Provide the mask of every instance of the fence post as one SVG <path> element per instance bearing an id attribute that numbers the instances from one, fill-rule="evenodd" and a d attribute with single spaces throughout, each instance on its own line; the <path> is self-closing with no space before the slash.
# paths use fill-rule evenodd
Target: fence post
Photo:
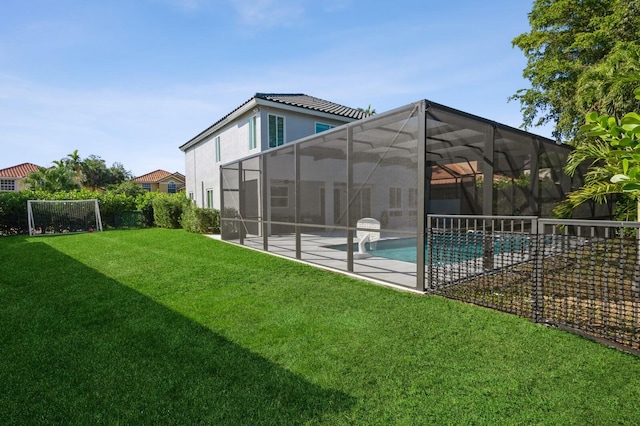
<path id="1" fill-rule="evenodd" d="M 424 272 L 425 278 L 424 287 L 423 291 L 430 291 L 432 288 L 432 278 L 431 274 L 432 270 L 432 248 L 433 244 L 432 237 L 432 217 L 427 214 L 426 217 L 426 240 L 425 249 Z"/>
<path id="2" fill-rule="evenodd" d="M 543 313 L 544 303 L 543 280 L 543 268 L 544 246 L 544 223 L 540 223 L 538 219 L 532 219 L 531 224 L 532 228 L 531 232 L 533 240 L 532 260 L 533 265 L 531 289 L 532 319 L 535 323 L 544 322 Z"/>
<path id="3" fill-rule="evenodd" d="M 490 271 L 495 268 L 494 261 L 494 222 L 492 218 L 482 217 L 482 235 L 483 257 L 483 267 L 485 271 Z M 487 221 L 489 224 L 488 226 Z"/>

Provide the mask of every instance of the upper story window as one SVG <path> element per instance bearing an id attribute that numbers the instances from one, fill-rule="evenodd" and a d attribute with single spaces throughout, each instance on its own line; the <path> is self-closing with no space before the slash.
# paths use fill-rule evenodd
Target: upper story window
<path id="1" fill-rule="evenodd" d="M 254 116 L 249 119 L 249 149 L 251 150 L 257 148 L 257 120 L 256 116 Z"/>
<path id="2" fill-rule="evenodd" d="M 214 141 L 215 141 L 215 162 L 217 163 L 221 161 L 221 153 L 220 140 L 220 136 L 217 136 Z"/>
<path id="3" fill-rule="evenodd" d="M 175 182 L 171 181 L 170 181 L 167 186 L 167 191 L 169 194 L 173 194 L 176 193 L 177 189 L 177 186 Z"/>
<path id="4" fill-rule="evenodd" d="M 316 122 L 315 125 L 315 133 L 319 133 L 333 128 L 336 126 L 328 124 Z"/>
<path id="5" fill-rule="evenodd" d="M 0 191 L 15 191 L 16 189 L 16 185 L 15 180 L 7 179 L 0 179 Z"/>
<path id="6" fill-rule="evenodd" d="M 152 190 L 152 186 L 151 183 L 143 183 L 141 184 L 143 189 L 147 191 L 151 191 Z"/>
<path id="7" fill-rule="evenodd" d="M 284 126 L 285 118 L 282 116 L 270 115 L 268 116 L 269 138 L 269 146 L 270 148 L 279 146 L 284 144 Z"/>

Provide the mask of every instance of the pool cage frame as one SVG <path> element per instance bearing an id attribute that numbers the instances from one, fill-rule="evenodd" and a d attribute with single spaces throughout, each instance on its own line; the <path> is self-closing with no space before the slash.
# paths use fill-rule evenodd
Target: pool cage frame
<path id="1" fill-rule="evenodd" d="M 223 240 L 292 258 L 390 285 L 421 292 L 429 290 L 425 245 L 428 238 L 427 214 L 451 214 L 549 217 L 553 208 L 576 183 L 562 172 L 570 148 L 542 137 L 426 100 L 422 100 L 397 109 L 360 120 L 223 165 L 220 169 L 221 217 L 221 232 Z M 374 255 L 365 259 L 354 257 L 357 245 L 358 223 L 361 218 L 374 218 L 380 222 L 380 240 L 406 239 L 416 259 L 415 263 L 387 259 Z M 586 204 L 575 217 L 607 216 L 606 212 Z"/>

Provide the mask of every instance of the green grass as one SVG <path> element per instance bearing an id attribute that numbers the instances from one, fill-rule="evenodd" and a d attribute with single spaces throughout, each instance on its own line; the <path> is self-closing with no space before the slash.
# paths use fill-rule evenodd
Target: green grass
<path id="1" fill-rule="evenodd" d="M 399 292 L 177 230 L 148 229 L 41 238 L 0 237 L 0 424 L 422 424 L 636 424 L 640 416 L 640 359 L 571 334 L 537 325 L 520 318 L 449 300 Z"/>

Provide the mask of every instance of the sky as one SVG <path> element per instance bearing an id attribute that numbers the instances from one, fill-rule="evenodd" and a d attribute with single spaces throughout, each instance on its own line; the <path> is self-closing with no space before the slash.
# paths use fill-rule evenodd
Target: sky
<path id="1" fill-rule="evenodd" d="M 527 59 L 511 42 L 517 36 L 530 30 L 528 19 L 534 0 L 381 1 L 337 0 L 5 0 L 0 21 L 0 169 L 27 162 L 46 167 L 76 150 L 82 158 L 97 154 L 109 166 L 119 162 L 136 177 L 158 169 L 184 173 L 186 159 L 178 147 L 258 93 L 301 93 L 355 108 L 370 106 L 379 113 L 425 99 L 515 127 L 522 126 L 520 104 L 507 98 L 531 84 L 521 76 Z M 551 128 L 531 128 L 532 133 L 550 137 Z"/>

